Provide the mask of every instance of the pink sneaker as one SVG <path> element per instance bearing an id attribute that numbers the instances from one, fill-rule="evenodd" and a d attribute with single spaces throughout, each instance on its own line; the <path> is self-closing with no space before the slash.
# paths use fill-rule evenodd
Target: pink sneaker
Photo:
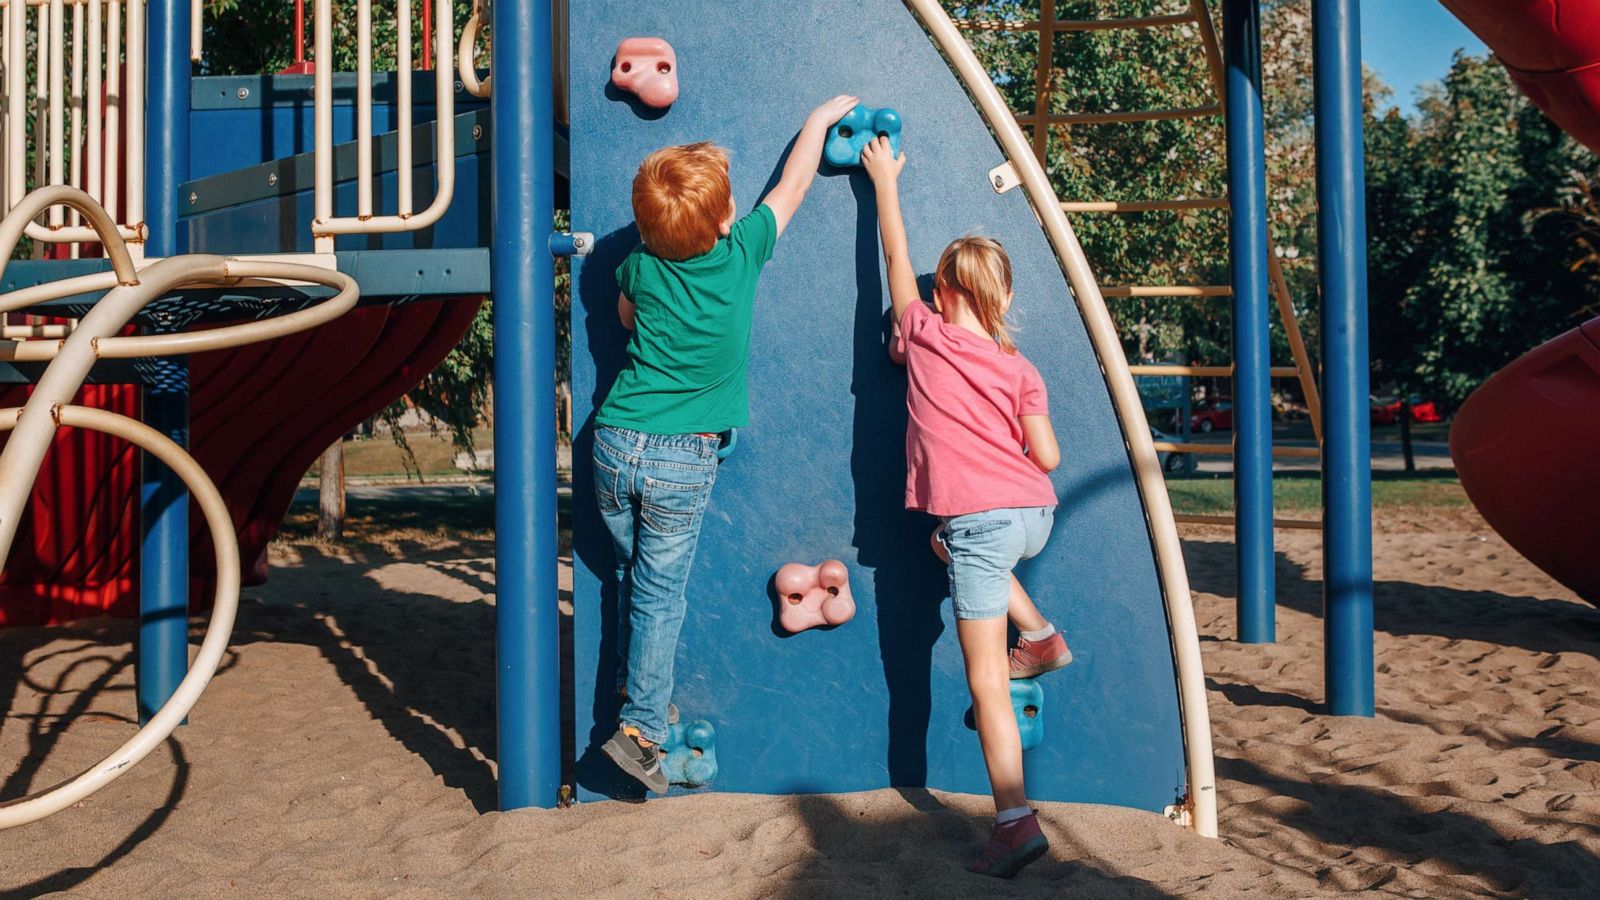
<path id="1" fill-rule="evenodd" d="M 1031 813 L 1023 818 L 994 826 L 990 839 L 974 862 L 968 865 L 968 871 L 993 877 L 1010 879 L 1048 850 L 1049 844 L 1042 832 L 1035 814 Z"/>
<path id="2" fill-rule="evenodd" d="M 1009 653 L 1010 679 L 1031 678 L 1064 667 L 1072 661 L 1072 655 L 1061 633 L 1057 632 L 1039 642 L 1019 638 L 1017 646 Z"/>

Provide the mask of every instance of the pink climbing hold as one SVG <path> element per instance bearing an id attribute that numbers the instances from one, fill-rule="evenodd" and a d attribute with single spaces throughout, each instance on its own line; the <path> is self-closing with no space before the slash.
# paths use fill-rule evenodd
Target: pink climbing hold
<path id="1" fill-rule="evenodd" d="M 615 56 L 611 79 L 617 88 L 637 95 L 644 104 L 655 109 L 663 109 L 672 105 L 680 95 L 675 51 L 665 39 L 653 37 L 626 38 L 620 43 Z"/>
<path id="2" fill-rule="evenodd" d="M 850 590 L 848 570 L 841 561 L 827 560 L 819 565 L 808 566 L 800 563 L 789 563 L 780 568 L 775 577 L 780 606 L 779 623 L 787 631 L 794 633 L 815 627 L 839 625 L 851 619 L 855 612 L 855 604 Z"/>

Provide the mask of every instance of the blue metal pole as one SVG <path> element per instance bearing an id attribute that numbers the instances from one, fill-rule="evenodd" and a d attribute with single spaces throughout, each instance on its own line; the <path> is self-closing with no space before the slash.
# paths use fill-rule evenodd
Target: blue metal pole
<path id="1" fill-rule="evenodd" d="M 1322 303 L 1321 330 L 1323 367 L 1324 463 L 1323 486 L 1325 677 L 1328 706 L 1333 715 L 1374 715 L 1369 385 L 1366 231 L 1359 0 L 1313 0 L 1317 192 L 1318 196 L 1318 261 Z"/>
<path id="2" fill-rule="evenodd" d="M 556 550 L 557 546 L 554 276 L 549 240 L 553 227 L 554 186 L 551 5 L 547 0 L 497 0 L 493 7 L 496 67 L 491 106 L 493 172 L 491 289 L 493 293 L 496 493 L 497 629 L 496 640 L 499 801 L 501 809 L 554 805 L 558 799 L 561 772 Z"/>
<path id="3" fill-rule="evenodd" d="M 1227 156 L 1230 206 L 1230 257 L 1233 298 L 1234 408 L 1233 443 L 1239 640 L 1248 643 L 1269 643 L 1275 641 L 1275 608 L 1268 260 L 1268 247 L 1259 0 L 1225 0 L 1223 23 L 1225 40 Z"/>
<path id="4" fill-rule="evenodd" d="M 136 693 L 140 722 L 146 721 L 167 701 L 188 669 L 188 493 L 180 479 L 148 454 L 142 459 L 141 515 L 143 532 L 140 562 L 140 613 L 136 665 Z M 146 248 L 149 256 L 169 256 L 179 252 L 179 189 L 189 171 L 190 62 L 188 53 L 190 4 L 185 0 L 150 0 L 148 7 L 147 149 L 145 174 L 149 236 Z M 188 367 L 182 359 L 155 360 L 154 382 L 143 391 L 143 416 L 146 423 L 186 447 L 188 435 Z"/>

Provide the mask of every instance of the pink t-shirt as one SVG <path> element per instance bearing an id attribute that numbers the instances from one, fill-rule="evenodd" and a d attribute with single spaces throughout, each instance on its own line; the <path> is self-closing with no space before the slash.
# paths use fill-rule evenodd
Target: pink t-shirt
<path id="1" fill-rule="evenodd" d="M 1024 356 L 1003 351 L 994 340 L 947 323 L 924 303 L 913 302 L 902 315 L 897 349 L 904 355 L 908 373 L 907 479 L 906 506 L 940 516 L 955 516 L 994 509 L 1056 506 L 1057 501 L 1051 481 L 1025 455 L 1020 416 L 1049 414 L 1046 388 L 1037 370 Z"/>

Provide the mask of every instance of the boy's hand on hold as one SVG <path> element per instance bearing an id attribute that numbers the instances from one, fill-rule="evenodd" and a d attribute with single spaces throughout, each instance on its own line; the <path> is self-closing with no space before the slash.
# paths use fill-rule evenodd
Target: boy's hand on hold
<path id="1" fill-rule="evenodd" d="M 861 164 L 874 183 L 893 183 L 898 177 L 906 163 L 906 155 L 903 150 L 897 159 L 894 154 L 888 138 L 880 136 L 866 145 L 861 152 Z"/>
<path id="2" fill-rule="evenodd" d="M 806 125 L 825 129 L 832 125 L 852 110 L 859 103 L 858 98 L 852 95 L 839 95 L 823 103 L 814 109 L 808 116 Z"/>

